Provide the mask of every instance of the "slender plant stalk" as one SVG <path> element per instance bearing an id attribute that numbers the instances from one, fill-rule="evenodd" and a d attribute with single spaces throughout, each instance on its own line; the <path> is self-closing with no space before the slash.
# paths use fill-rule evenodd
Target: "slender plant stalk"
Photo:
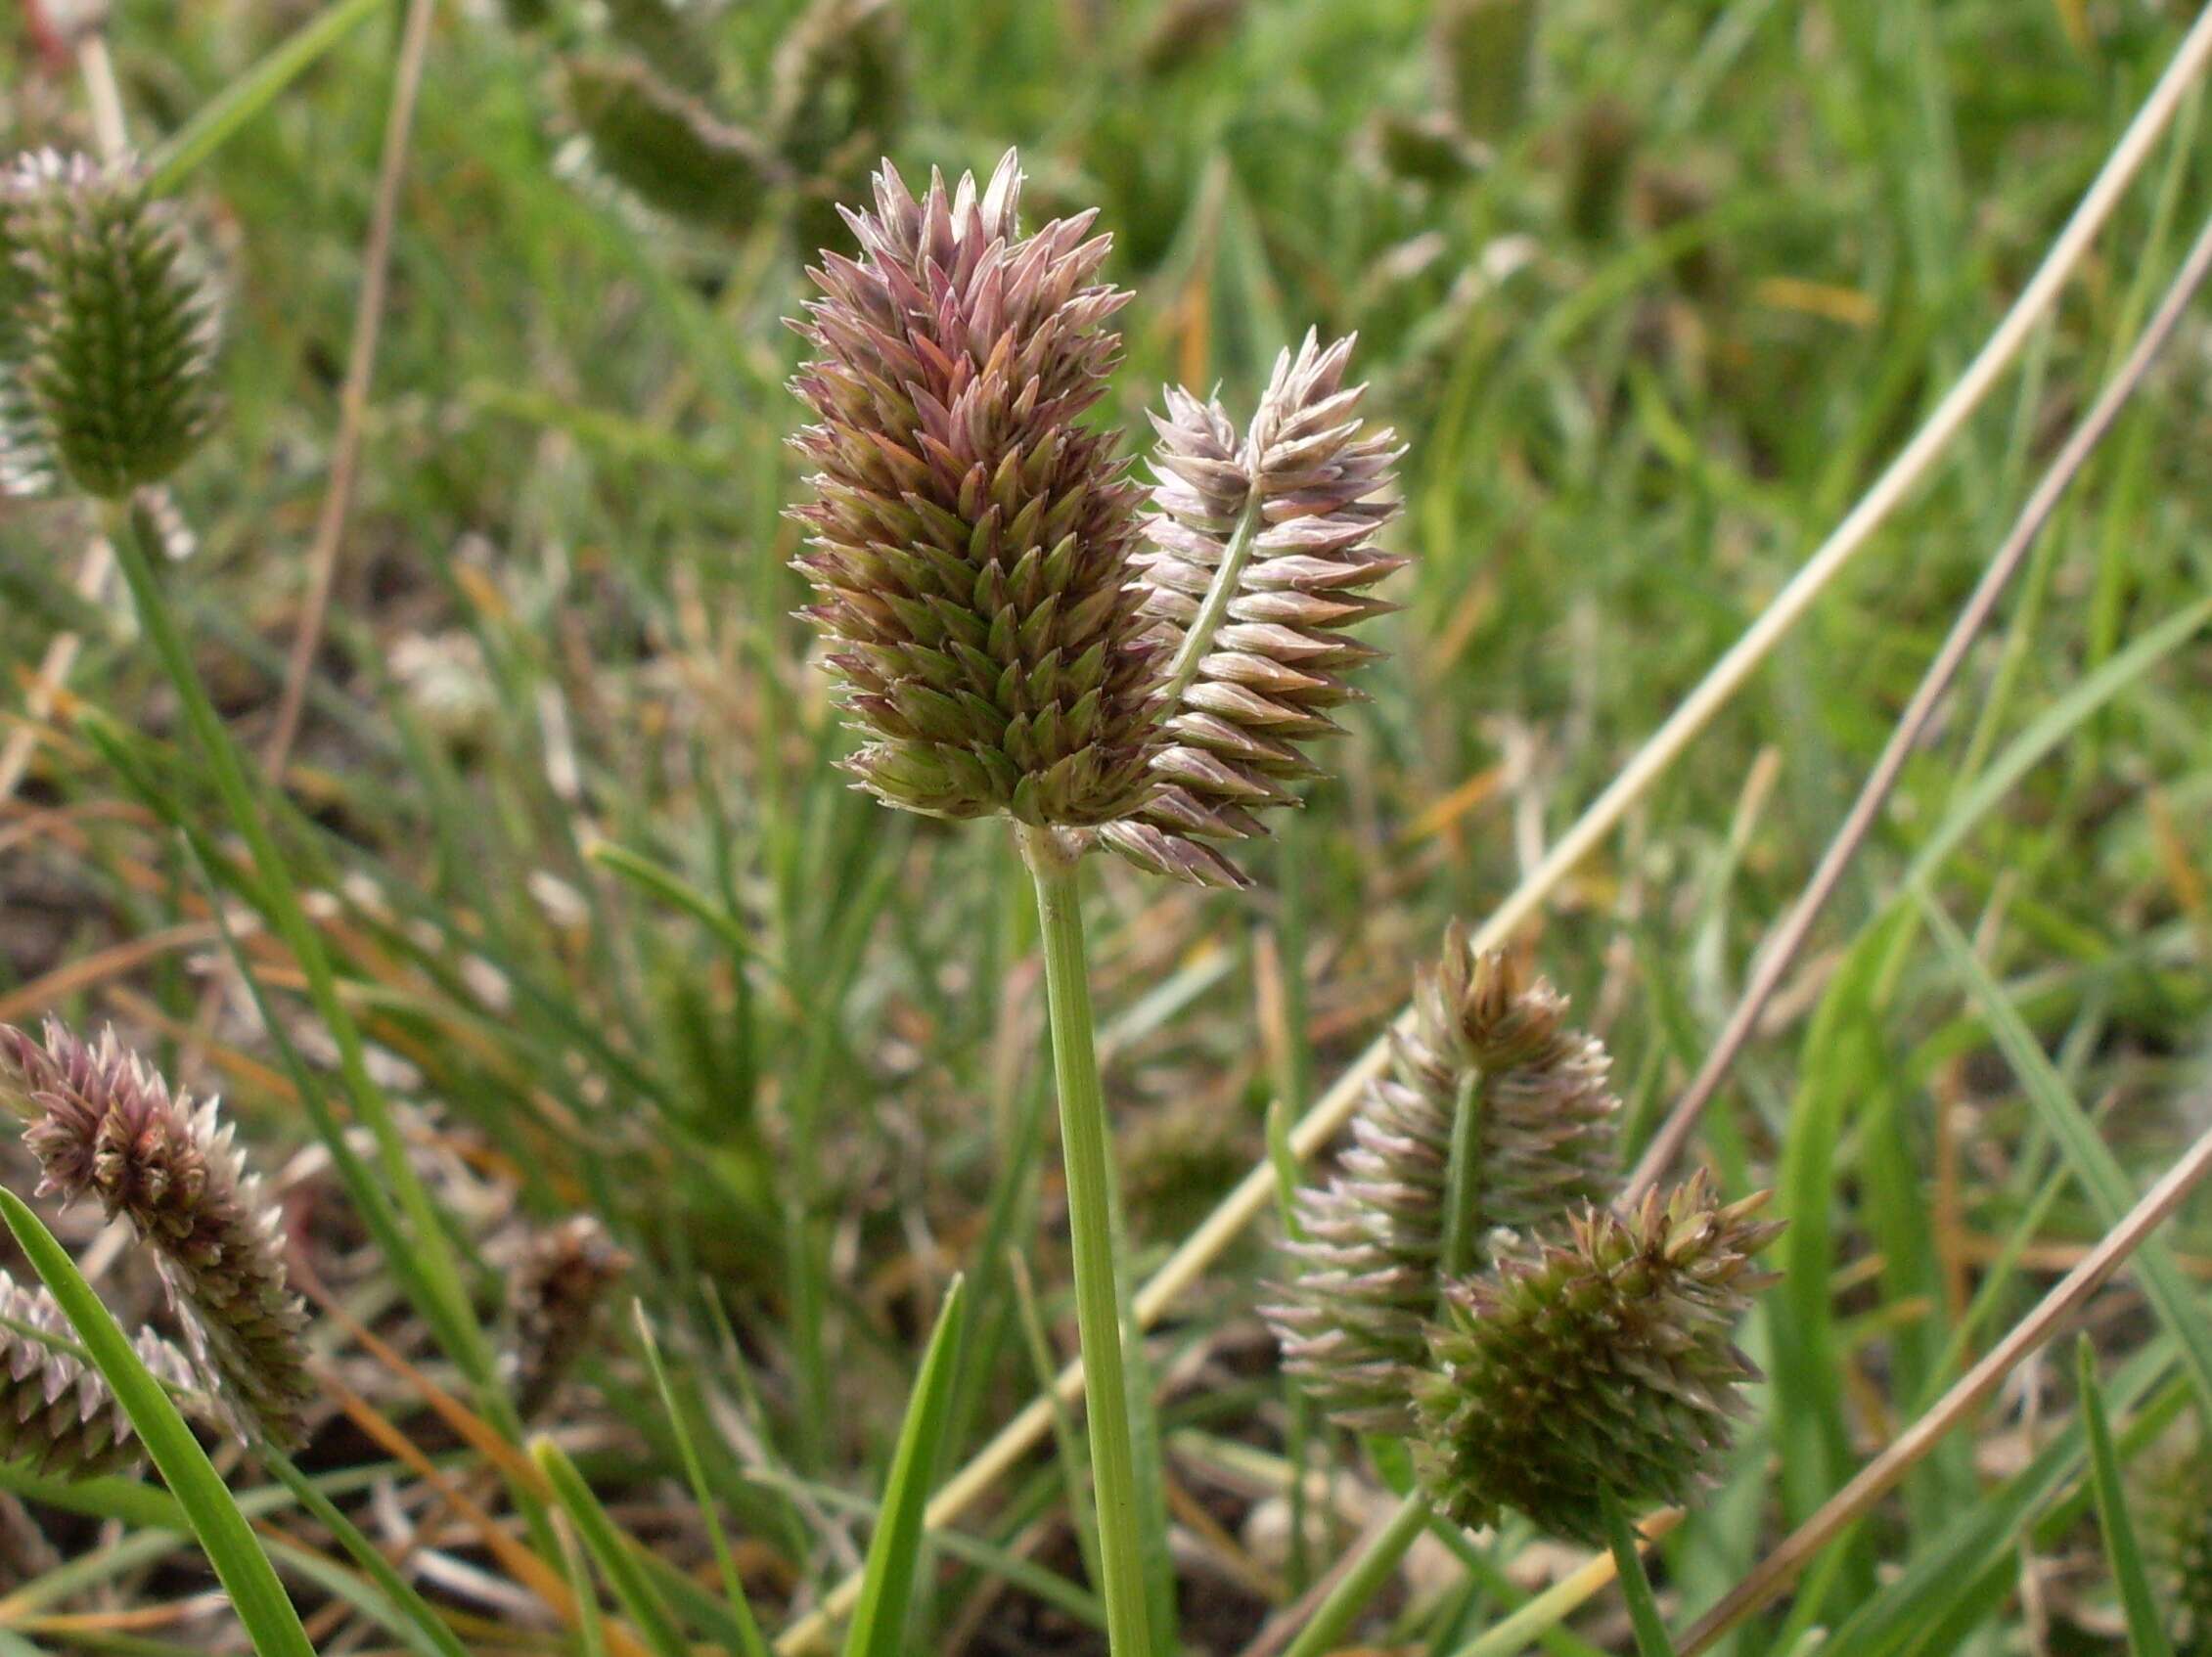
<path id="1" fill-rule="evenodd" d="M 1147 1615 L 1110 1210 L 1110 1175 L 1104 1097 L 1096 1054 L 1076 865 L 1049 830 L 1022 826 L 1019 840 L 1035 885 L 1046 972 L 1049 1019 L 1061 1114 L 1080 1341 L 1090 1391 L 1087 1418 L 1109 1644 L 1114 1657 L 1149 1657 L 1152 1647 Z"/>
<path id="2" fill-rule="evenodd" d="M 1601 1502 L 1610 1549 L 1619 1577 L 1641 1657 L 1672 1657 L 1672 1650 L 1643 1560 L 1639 1536 L 1619 1499 L 1609 1488 L 1601 1491 Z"/>
<path id="3" fill-rule="evenodd" d="M 237 746 L 216 713 L 167 604 L 151 548 L 135 514 L 126 506 L 113 512 L 109 533 L 142 626 L 174 688 L 218 793 L 252 858 L 273 923 L 296 960 L 339 1051 L 349 1096 L 378 1142 L 382 1163 L 408 1216 L 414 1244 L 430 1268 L 425 1277 L 437 1288 L 432 1304 L 420 1308 L 438 1328 L 448 1350 L 496 1404 L 498 1397 L 488 1345 L 457 1289 L 461 1279 L 440 1223 L 407 1160 L 406 1148 L 367 1071 L 360 1034 L 339 1001 L 334 971 L 292 882 Z"/>
<path id="4" fill-rule="evenodd" d="M 1346 1630 L 1386 1583 L 1430 1520 L 1429 1502 L 1418 1493 L 1408 1498 L 1385 1525 L 1374 1533 L 1350 1568 L 1337 1580 L 1283 1657 L 1317 1657 L 1335 1648 Z"/>
<path id="5" fill-rule="evenodd" d="M 281 787 L 297 733 L 336 578 L 351 510 L 385 304 L 394 236 L 408 162 L 416 108 L 435 11 L 435 0 L 409 0 L 393 75 L 374 207 L 363 256 L 359 291 L 327 485 L 318 513 L 308 563 L 309 585 L 290 654 L 277 713 L 264 752 L 264 771 Z"/>
<path id="6" fill-rule="evenodd" d="M 1559 1627 L 1616 1579 L 1619 1567 L 1610 1549 L 1595 1552 L 1582 1566 L 1535 1596 L 1460 1648 L 1453 1657 L 1514 1657 Z M 1648 1543 L 1657 1543 L 1682 1523 L 1683 1510 L 1669 1507 L 1647 1518 L 1640 1532 Z"/>

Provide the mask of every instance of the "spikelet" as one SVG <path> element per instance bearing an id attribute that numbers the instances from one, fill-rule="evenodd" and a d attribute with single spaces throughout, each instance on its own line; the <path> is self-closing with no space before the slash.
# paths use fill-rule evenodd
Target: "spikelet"
<path id="1" fill-rule="evenodd" d="M 1565 1024 L 1566 1004 L 1547 981 L 1533 982 L 1505 955 L 1471 956 L 1457 924 L 1447 932 L 1440 966 L 1416 989 L 1414 1028 L 1393 1038 L 1394 1076 L 1370 1082 L 1352 1124 L 1354 1142 L 1328 1187 L 1302 1190 L 1295 1209 L 1305 1239 L 1288 1247 L 1302 1269 L 1280 1305 L 1264 1312 L 1282 1345 L 1286 1366 L 1343 1426 L 1399 1435 L 1412 1431 L 1411 1375 L 1426 1359 L 1427 1327 L 1444 1294 L 1443 1250 L 1451 1220 L 1446 1187 L 1456 1122 L 1463 1107 L 1476 1111 L 1466 1226 L 1478 1269 L 1494 1231 L 1549 1223 L 1574 1206 L 1603 1199 L 1613 1186 L 1616 1099 L 1605 1085 L 1609 1061 L 1600 1042 Z"/>
<path id="2" fill-rule="evenodd" d="M 124 1411 L 99 1372 L 73 1356 L 37 1338 L 42 1333 L 72 1344 L 77 1336 L 48 1290 L 22 1286 L 0 1271 L 0 1460 L 24 1463 L 39 1472 L 77 1480 L 127 1470 L 138 1463 L 143 1453 Z M 182 1354 L 147 1329 L 134 1340 L 138 1355 L 158 1380 L 189 1388 L 191 1371 Z"/>
<path id="3" fill-rule="evenodd" d="M 1352 337 L 1323 347 L 1310 332 L 1299 350 L 1282 352 L 1249 428 L 1241 438 L 1222 406 L 1171 388 L 1158 428 L 1149 550 L 1138 559 L 1150 614 L 1175 651 L 1175 704 L 1168 713 L 1169 743 L 1153 764 L 1161 788 L 1140 811 L 1103 830 L 1102 839 L 1143 867 L 1200 884 L 1241 885 L 1245 877 L 1208 841 L 1234 841 L 1265 833 L 1256 812 L 1292 801 L 1291 785 L 1320 773 L 1298 744 L 1340 731 L 1326 711 L 1356 696 L 1344 675 L 1381 653 L 1345 636 L 1351 624 L 1393 608 L 1367 591 L 1406 561 L 1368 545 L 1396 508 L 1382 499 L 1401 450 L 1389 429 L 1370 426 L 1356 413 L 1365 386 L 1342 384 Z"/>
<path id="4" fill-rule="evenodd" d="M 1144 802 L 1157 741 L 1156 658 L 1130 576 L 1136 497 L 1106 435 L 1080 420 L 1103 393 L 1118 341 L 1105 324 L 1129 295 L 1097 281 L 1109 239 L 1090 236 L 1091 211 L 1017 233 L 1021 171 L 1012 151 L 980 192 L 971 174 L 950 191 L 937 175 L 919 201 L 887 161 L 875 180 L 875 211 L 843 214 L 862 249 L 857 260 L 827 252 L 813 276 L 824 294 L 794 327 L 816 351 L 792 385 L 819 418 L 792 440 L 814 466 L 815 500 L 792 514 L 811 530 L 810 550 L 796 560 L 819 598 L 808 613 L 827 637 L 845 706 L 868 739 L 848 764 L 868 789 L 892 806 L 949 819 L 1003 813 L 1028 825 L 1082 827 L 1110 821 Z"/>
<path id="5" fill-rule="evenodd" d="M 198 447 L 212 425 L 216 409 L 212 365 L 217 311 L 206 286 L 195 274 L 174 210 L 150 199 L 138 165 L 43 153 L 18 161 L 6 193 L 10 242 L 23 284 L 21 395 L 35 417 L 37 443 L 71 483 L 92 496 L 115 500 L 168 476 Z"/>
<path id="6" fill-rule="evenodd" d="M 782 176 L 779 164 L 757 136 L 721 118 L 699 98 L 671 84 L 643 59 L 594 54 L 576 57 L 565 65 L 563 78 L 568 108 L 601 169 L 651 206 L 684 221 L 740 232 L 754 222 Z"/>
<path id="7" fill-rule="evenodd" d="M 1721 1207 L 1701 1172 L 1668 1195 L 1653 1191 L 1628 1216 L 1596 1207 L 1571 1220 L 1561 1240 L 1521 1242 L 1502 1251 L 1489 1270 L 1454 1284 L 1416 1393 L 1421 1428 L 1415 1462 L 1424 1486 L 1443 1512 L 1467 1527 L 1494 1523 L 1504 1507 L 1517 1509 L 1554 1534 L 1603 1546 L 1602 1490 L 1608 1488 L 1627 1505 L 1684 1501 L 1708 1483 L 1744 1408 L 1737 1389 L 1758 1373 L 1730 1336 L 1756 1290 L 1775 1280 L 1753 1262 L 1782 1228 L 1754 1219 L 1765 1195 Z"/>
<path id="8" fill-rule="evenodd" d="M 536 1416 L 552 1399 L 563 1378 L 593 1337 L 607 1294 L 631 1265 L 629 1257 L 610 1240 L 603 1225 L 593 1216 L 580 1215 L 531 1234 L 510 1276 L 509 1295 L 516 1336 L 506 1366 L 518 1412 L 526 1420 Z"/>
<path id="9" fill-rule="evenodd" d="M 42 1166 L 41 1188 L 69 1201 L 96 1196 L 109 1218 L 123 1217 L 154 1254 L 187 1335 L 194 1362 L 242 1427 L 252 1426 L 282 1448 L 296 1445 L 303 1436 L 302 1405 L 315 1392 L 304 1362 L 304 1309 L 290 1287 L 277 1245 L 279 1215 L 259 1201 L 259 1180 L 246 1172 L 212 1097 L 203 1104 L 175 1092 L 109 1030 L 94 1047 L 49 1019 L 42 1048 L 20 1030 L 0 1026 L 0 1100 L 30 1121 L 23 1139 Z"/>

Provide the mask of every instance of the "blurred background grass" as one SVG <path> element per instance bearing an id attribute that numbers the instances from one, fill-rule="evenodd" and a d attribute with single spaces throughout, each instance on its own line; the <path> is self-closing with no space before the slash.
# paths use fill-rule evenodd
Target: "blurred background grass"
<path id="1" fill-rule="evenodd" d="M 603 1217 L 685 1381 L 765 1605 L 801 1604 L 852 1559 L 851 1493 L 874 1497 L 922 1340 L 950 1273 L 971 1273 L 971 1323 L 953 1403 L 955 1451 L 970 1450 L 1034 1388 L 1006 1249 L 1027 1252 L 1063 1353 L 1069 1321 L 1027 894 L 996 829 L 895 819 L 849 790 L 791 573 L 791 313 L 825 195 L 856 192 L 874 154 L 833 157 L 808 201 L 778 200 L 736 230 L 683 223 L 639 202 L 578 131 L 571 66 L 631 45 L 625 4 L 525 27 L 522 5 L 441 7 L 429 53 L 358 495 L 283 827 L 419 1140 L 489 1211 Z M 894 31 L 900 100 L 867 114 L 908 175 L 1025 155 L 1031 218 L 1097 204 L 1132 303 L 1112 417 L 1136 435 L 1167 380 L 1248 404 L 1282 344 L 1355 329 L 1377 407 L 1408 440 L 1390 659 L 1251 896 L 1196 896 L 1107 867 L 1093 876 L 1104 1037 L 1138 1262 L 1169 1246 L 1260 1153 L 1267 1101 L 1303 1105 L 1396 1008 L 1449 916 L 1482 917 L 1782 584 L 1979 345 L 2170 53 L 2187 16 L 2136 0 L 1717 4 L 910 0 Z M 2086 715 L 2061 698 L 2207 585 L 2205 330 L 2193 321 L 2070 503 L 1706 1130 L 1701 1151 L 1738 1189 L 1785 1176 L 1794 1292 L 1752 1332 L 1778 1382 L 1712 1506 L 1669 1545 L 1668 1591 L 1704 1604 L 1903 1420 L 2098 1231 L 1939 944 L 1891 924 L 1902 870 L 2009 743 L 2058 722 L 2057 750 L 1978 814 L 1933 884 L 2139 1181 L 2203 1125 L 2212 915 L 2212 658 L 2190 638 Z M 1759 937 L 1795 892 L 2050 445 L 2117 357 L 2211 200 L 2195 100 L 2009 381 L 1924 489 L 1529 933 L 1534 954 L 1609 1044 L 1639 1132 L 1701 1057 Z M 272 1157 L 305 1140 L 245 995 L 222 968 L 196 875 L 158 819 L 216 822 L 205 780 L 172 746 L 174 707 L 117 612 L 69 592 L 87 525 L 67 509 L 5 507 L 0 646 L 22 679 L 59 627 L 88 634 L 74 694 L 0 826 L 0 1010 L 118 1019 L 227 1097 Z M 400 16 L 378 9 L 188 180 L 229 296 L 228 424 L 177 489 L 202 544 L 174 585 L 225 711 L 252 743 L 272 719 L 332 443 Z M 1155 1339 L 1189 1646 L 1239 1650 L 1299 1563 L 1268 1541 L 1225 1445 L 1282 1446 L 1284 1402 L 1250 1308 L 1265 1255 L 1247 1246 Z M 170 133 L 315 8 L 118 0 L 111 29 L 135 132 Z M 1945 1452 L 1843 1559 L 1823 1621 L 1873 1602 L 1881 1576 L 1979 1514 L 2036 1443 L 2045 1376 Z M 616 1341 L 567 1405 L 584 1468 L 681 1569 L 701 1563 L 665 1421 Z M 2004 1549 L 1952 1585 L 1957 1648 L 2112 1644 L 2110 1592 L 2097 1572 L 2026 1569 Z M 930 1650 L 1085 1649 L 1081 1618 L 970 1560 L 933 1584 Z M 765 131 L 794 3 L 689 13 L 692 94 Z M 11 147 L 83 142 L 76 89 L 20 26 L 0 32 Z M 1055 1470 L 1033 1462 L 976 1531 L 1079 1580 Z M 1452 1651 L 1504 1602 L 1481 1576 L 1398 1631 Z M 131 790 L 68 728 L 88 708 L 137 736 L 146 786 Z M 2149 1338 L 2140 1307 L 2116 1293 L 2096 1326 L 2115 1362 Z M 355 1259 L 359 1313 L 435 1363 Z M 1526 62 L 1463 42 L 1525 13 Z M 1880 970 L 1807 1021 L 1854 948 Z M 1493 1555 L 1536 1581 L 1546 1558 L 1509 1536 Z M 344 1220 L 320 1218 L 317 1245 L 351 1260 Z M 369 1452 L 328 1433 L 320 1471 Z"/>

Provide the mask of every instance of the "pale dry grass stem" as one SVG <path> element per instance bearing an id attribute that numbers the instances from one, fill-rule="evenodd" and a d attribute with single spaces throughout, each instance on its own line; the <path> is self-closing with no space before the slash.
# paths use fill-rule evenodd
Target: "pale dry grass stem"
<path id="1" fill-rule="evenodd" d="M 1745 1045 L 1845 872 L 1872 830 L 1914 751 L 1919 747 L 1980 633 L 2068 490 L 2143 383 L 2212 268 L 2212 221 L 2207 222 L 2130 353 L 2054 456 L 1966 601 L 1798 899 L 1759 953 L 1749 981 L 1693 1082 L 1688 1085 L 1641 1158 L 1629 1185 L 1632 1196 L 1652 1187 L 1679 1155 Z"/>
<path id="2" fill-rule="evenodd" d="M 2212 1132 L 2205 1133 L 2045 1298 L 1930 1408 L 1777 1546 L 1687 1634 L 1679 1644 L 1681 1657 L 1695 1657 L 1780 1593 L 1816 1555 L 1891 1490 L 1951 1432 L 1971 1416 L 2018 1364 L 2038 1350 L 2065 1324 L 2212 1171 Z"/>

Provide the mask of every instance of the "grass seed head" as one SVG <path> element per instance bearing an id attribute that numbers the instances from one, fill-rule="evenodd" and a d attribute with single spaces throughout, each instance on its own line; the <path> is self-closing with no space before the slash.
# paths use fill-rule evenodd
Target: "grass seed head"
<path id="1" fill-rule="evenodd" d="M 818 595 L 808 613 L 826 635 L 849 714 L 868 739 L 849 764 L 867 788 L 891 805 L 948 819 L 1003 813 L 1029 825 L 1082 827 L 1112 821 L 1145 801 L 1157 743 L 1157 658 L 1130 573 L 1137 500 L 1107 432 L 1084 425 L 1118 352 L 1107 321 L 1129 295 L 1098 280 L 1109 239 L 1090 234 L 1090 211 L 1018 233 L 1019 166 L 1011 151 L 982 189 L 970 174 L 950 189 L 936 175 L 919 200 L 887 162 L 876 179 L 874 211 L 845 212 L 860 257 L 826 252 L 814 277 L 823 293 L 795 328 L 815 349 L 793 385 L 818 418 L 793 440 L 814 467 L 815 501 L 794 512 L 810 532 L 810 548 L 797 561 Z"/>
<path id="2" fill-rule="evenodd" d="M 37 443 L 73 485 L 96 498 L 116 499 L 168 476 L 196 450 L 211 428 L 217 408 L 213 370 L 217 309 L 209 289 L 197 272 L 174 208 L 151 199 L 136 162 L 104 163 L 46 152 L 17 160 L 2 192 L 21 294 L 21 395 L 35 418 Z"/>
<path id="3" fill-rule="evenodd" d="M 288 1449 L 303 1437 L 302 1406 L 315 1390 L 305 1365 L 303 1306 L 290 1286 L 278 1243 L 280 1216 L 261 1200 L 258 1179 L 246 1171 L 213 1098 L 202 1103 L 170 1086 L 109 1031 L 93 1046 L 50 1019 L 41 1045 L 13 1027 L 0 1027 L 0 1100 L 29 1122 L 23 1137 L 44 1172 L 40 1189 L 69 1201 L 94 1197 L 111 1219 L 123 1218 L 156 1258 L 199 1367 L 241 1422 Z"/>
<path id="4" fill-rule="evenodd" d="M 1352 1124 L 1353 1143 L 1328 1187 L 1301 1191 L 1296 1208 L 1305 1240 L 1289 1245 L 1301 1271 L 1267 1316 L 1284 1347 L 1285 1366 L 1339 1422 L 1356 1431 L 1412 1432 L 1411 1376 L 1426 1360 L 1427 1328 L 1444 1292 L 1443 1254 L 1450 1224 L 1447 1173 L 1460 1110 L 1477 1111 L 1467 1223 L 1478 1267 L 1493 1232 L 1549 1223 L 1575 1206 L 1605 1200 L 1615 1180 L 1614 1124 L 1619 1103 L 1606 1085 L 1609 1061 L 1600 1042 L 1566 1024 L 1564 999 L 1501 954 L 1471 955 L 1456 926 L 1447 936 L 1440 966 L 1418 987 L 1414 1027 L 1394 1042 L 1394 1075 L 1371 1083 Z"/>
<path id="5" fill-rule="evenodd" d="M 35 1472 L 74 1480 L 126 1471 L 142 1460 L 142 1448 L 121 1406 L 98 1370 L 39 1338 L 40 1333 L 70 1344 L 77 1338 L 59 1306 L 43 1287 L 26 1288 L 0 1271 L 0 1459 L 26 1464 Z M 150 1331 L 142 1329 L 135 1342 L 139 1356 L 155 1375 L 174 1387 L 190 1385 L 191 1370 L 182 1354 Z"/>
<path id="6" fill-rule="evenodd" d="M 579 1215 L 532 1234 L 510 1277 L 510 1302 L 515 1321 L 515 1343 L 508 1366 L 518 1412 L 525 1419 L 535 1417 L 552 1400 L 566 1372 L 593 1338 L 609 1292 L 629 1269 L 631 1258 L 613 1243 L 603 1225 L 592 1215 Z"/>
<path id="7" fill-rule="evenodd" d="M 1392 608 L 1368 591 L 1407 560 L 1373 549 L 1373 536 L 1397 511 L 1385 498 L 1401 449 L 1390 430 L 1362 422 L 1357 411 L 1365 386 L 1343 384 L 1353 338 L 1323 346 L 1310 332 L 1298 350 L 1282 352 L 1248 430 L 1240 435 L 1221 404 L 1171 387 L 1160 418 L 1148 549 L 1138 560 L 1149 613 L 1179 657 L 1195 651 L 1167 716 L 1169 739 L 1152 765 L 1161 787 L 1142 809 L 1103 831 L 1105 841 L 1143 867 L 1199 884 L 1240 885 L 1245 878 L 1215 845 L 1264 834 L 1258 812 L 1293 801 L 1292 785 L 1321 773 L 1301 744 L 1341 731 L 1327 711 L 1356 697 L 1347 675 L 1381 652 L 1347 636 L 1351 625 Z M 1243 560 L 1223 609 L 1206 603 L 1226 561 Z"/>
<path id="8" fill-rule="evenodd" d="M 1595 1206 L 1569 1221 L 1561 1237 L 1516 1241 L 1448 1292 L 1444 1318 L 1431 1329 L 1429 1363 L 1414 1387 L 1421 1428 L 1416 1459 L 1423 1483 L 1442 1510 L 1467 1527 L 1493 1524 L 1504 1508 L 1518 1509 L 1551 1533 L 1598 1545 L 1605 1543 L 1600 1493 L 1608 1486 L 1626 1505 L 1685 1501 L 1711 1480 L 1743 1407 L 1738 1389 L 1758 1373 L 1731 1336 L 1755 1292 L 1775 1279 L 1754 1263 L 1781 1227 L 1755 1219 L 1764 1195 L 1723 1207 L 1700 1173 L 1670 1193 L 1650 1192 L 1629 1215 Z"/>

